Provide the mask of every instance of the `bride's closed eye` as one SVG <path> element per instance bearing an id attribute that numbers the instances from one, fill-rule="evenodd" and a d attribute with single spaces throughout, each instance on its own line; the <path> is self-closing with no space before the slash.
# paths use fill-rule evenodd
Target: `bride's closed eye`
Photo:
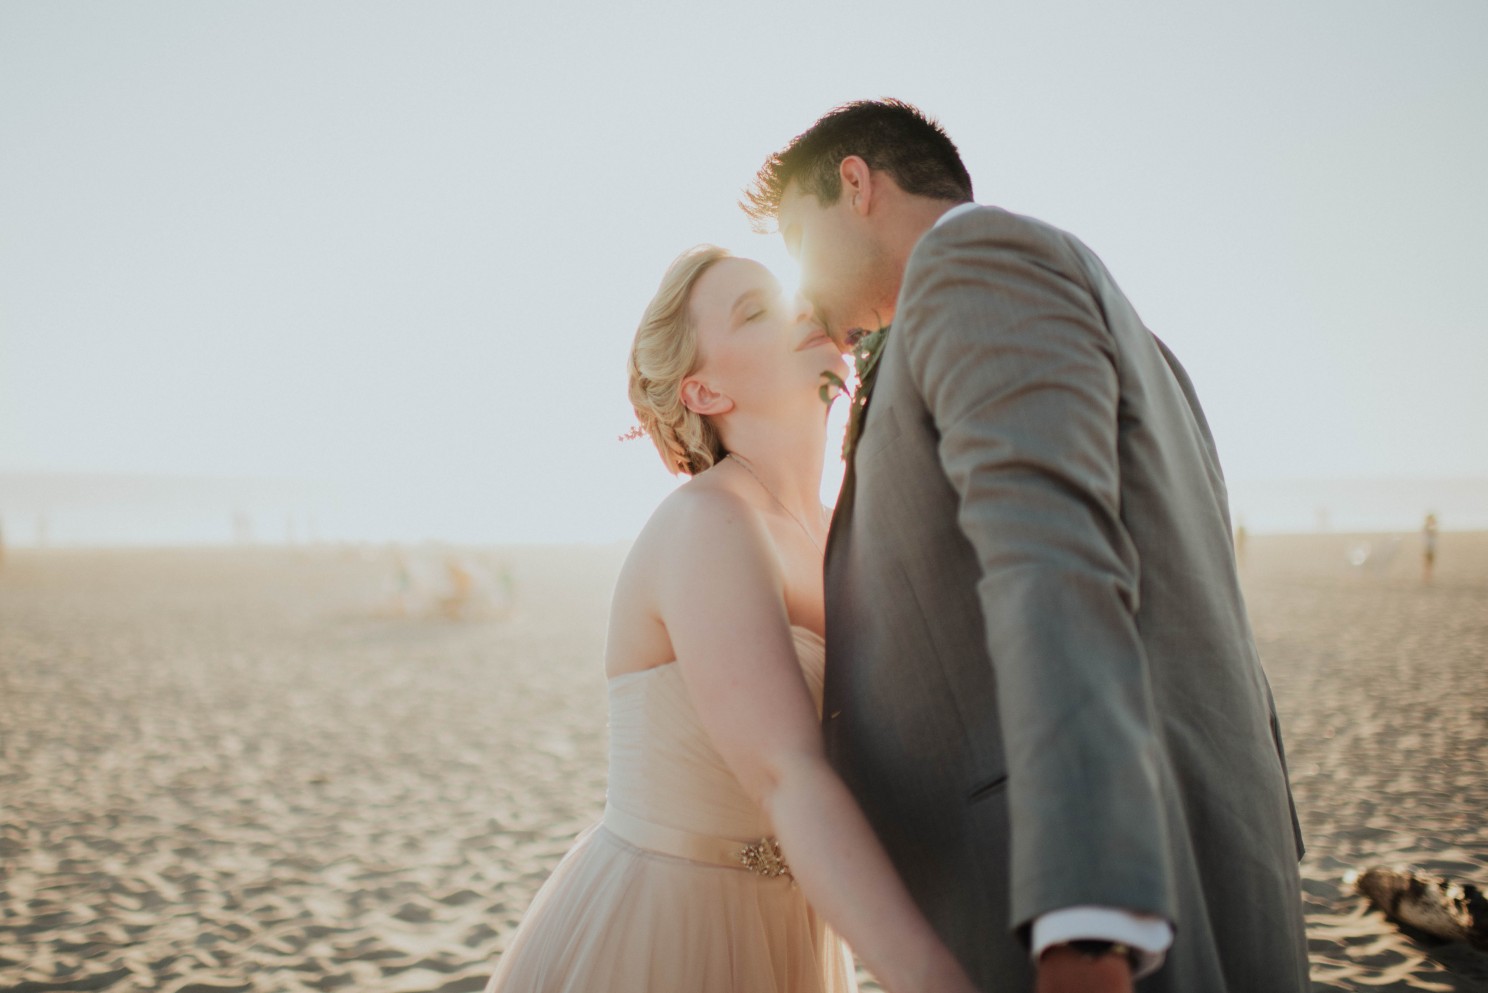
<path id="1" fill-rule="evenodd" d="M 768 315 L 779 305 L 783 304 L 783 298 L 777 294 L 770 294 L 769 296 L 763 297 L 746 312 L 745 322 L 755 321 Z"/>

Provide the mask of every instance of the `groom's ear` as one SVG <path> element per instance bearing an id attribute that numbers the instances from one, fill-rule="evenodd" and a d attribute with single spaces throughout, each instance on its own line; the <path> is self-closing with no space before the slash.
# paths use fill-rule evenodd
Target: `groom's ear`
<path id="1" fill-rule="evenodd" d="M 726 413 L 733 409 L 735 403 L 728 396 L 712 388 L 705 382 L 695 377 L 689 377 L 681 383 L 680 396 L 685 407 L 691 411 L 703 416 L 713 416 Z"/>
<path id="2" fill-rule="evenodd" d="M 873 172 L 864 159 L 855 155 L 849 155 L 843 159 L 839 165 L 839 176 L 841 183 L 843 197 L 856 214 L 865 215 L 869 212 L 873 194 Z"/>

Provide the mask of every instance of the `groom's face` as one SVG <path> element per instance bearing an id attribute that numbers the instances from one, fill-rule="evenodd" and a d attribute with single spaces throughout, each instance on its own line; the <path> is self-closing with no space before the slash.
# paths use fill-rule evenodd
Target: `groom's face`
<path id="1" fill-rule="evenodd" d="M 825 206 L 814 194 L 804 192 L 794 181 L 785 190 L 776 219 L 787 249 L 801 267 L 800 293 L 813 307 L 814 315 L 841 349 L 846 349 L 854 330 L 875 330 L 892 319 L 892 294 L 885 313 L 878 252 L 867 220 L 852 209 L 847 196 L 839 196 L 836 202 Z"/>

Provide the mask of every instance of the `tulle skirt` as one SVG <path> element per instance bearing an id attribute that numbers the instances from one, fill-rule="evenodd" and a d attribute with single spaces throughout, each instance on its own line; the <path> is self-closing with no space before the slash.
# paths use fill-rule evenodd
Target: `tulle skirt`
<path id="1" fill-rule="evenodd" d="M 582 834 L 537 894 L 487 986 L 487 993 L 850 993 L 856 989 L 851 957 L 846 947 L 806 903 L 797 885 L 789 877 L 767 878 L 739 869 L 693 861 L 636 847 L 599 824 Z"/>

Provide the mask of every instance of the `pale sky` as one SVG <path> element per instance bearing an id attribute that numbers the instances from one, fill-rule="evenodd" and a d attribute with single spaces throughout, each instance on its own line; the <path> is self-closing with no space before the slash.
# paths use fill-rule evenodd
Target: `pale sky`
<path id="1" fill-rule="evenodd" d="M 672 256 L 711 240 L 793 275 L 776 238 L 753 235 L 734 202 L 764 157 L 838 102 L 893 94 L 937 115 L 962 150 L 981 201 L 1036 216 L 1075 233 L 1102 257 L 1152 329 L 1175 349 L 1195 379 L 1232 480 L 1375 476 L 1488 477 L 1488 181 L 1488 3 L 1311 0 L 1224 5 L 1061 3 L 607 4 L 299 2 L 101 4 L 41 0 L 0 4 L 0 470 L 309 479 L 336 491 L 320 525 L 329 535 L 547 541 L 628 539 L 674 482 L 646 442 L 616 443 L 630 424 L 623 365 L 636 320 Z"/>

